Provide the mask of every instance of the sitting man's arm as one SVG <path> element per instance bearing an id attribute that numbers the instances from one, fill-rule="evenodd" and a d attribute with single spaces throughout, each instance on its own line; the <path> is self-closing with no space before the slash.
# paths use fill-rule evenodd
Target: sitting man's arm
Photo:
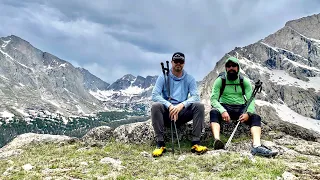
<path id="1" fill-rule="evenodd" d="M 162 103 L 166 108 L 170 108 L 168 107 L 172 104 L 170 102 L 163 98 L 162 92 L 165 85 L 164 77 L 165 76 L 162 75 L 158 76 L 158 77 L 152 92 L 152 101 Z"/>
<path id="2" fill-rule="evenodd" d="M 189 84 L 188 89 L 186 89 L 186 92 L 189 88 L 190 97 L 181 103 L 185 106 L 183 107 L 187 108 L 191 104 L 196 102 L 200 102 L 200 94 L 199 96 L 197 85 L 195 79 L 192 77 Z"/>
<path id="3" fill-rule="evenodd" d="M 227 110 L 222 106 L 218 100 L 220 94 L 220 90 L 222 83 L 222 82 L 221 78 L 217 78 L 214 83 L 212 87 L 212 91 L 210 99 L 212 107 L 216 108 L 221 114 Z"/>

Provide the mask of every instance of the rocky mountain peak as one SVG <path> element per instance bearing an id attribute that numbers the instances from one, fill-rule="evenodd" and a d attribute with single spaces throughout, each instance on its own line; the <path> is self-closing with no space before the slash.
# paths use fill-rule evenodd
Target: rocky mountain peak
<path id="1" fill-rule="evenodd" d="M 26 116 L 29 110 L 36 111 L 43 109 L 47 110 L 52 113 L 59 113 L 66 116 L 90 113 L 97 111 L 102 111 L 104 107 L 101 102 L 89 93 L 88 89 L 106 89 L 107 84 L 93 75 L 83 73 L 68 62 L 48 53 L 35 48 L 28 42 L 16 36 L 9 36 L 0 39 L 0 82 L 2 85 L 0 88 L 0 100 L 3 105 L 0 109 L 3 114 Z"/>
<path id="2" fill-rule="evenodd" d="M 125 75 L 121 78 L 119 79 L 123 80 L 128 81 L 133 81 L 136 77 L 131 74 L 127 74 Z"/>
<path id="3" fill-rule="evenodd" d="M 84 77 L 84 85 L 86 89 L 94 91 L 101 90 L 107 90 L 107 89 L 110 84 L 105 82 L 99 78 L 90 73 L 89 71 L 83 68 L 76 68 L 81 72 Z"/>
<path id="4" fill-rule="evenodd" d="M 121 78 L 117 80 L 108 87 L 108 91 L 109 90 L 119 91 L 119 90 L 128 88 L 133 82 L 136 78 L 136 77 L 130 74 L 127 74 L 125 75 Z"/>
<path id="5" fill-rule="evenodd" d="M 288 21 L 285 25 L 285 27 L 290 27 L 300 33 L 307 37 L 320 40 L 320 30 L 319 32 L 320 26 L 320 14 L 316 14 L 309 16 L 300 18 L 295 20 Z"/>
<path id="6" fill-rule="evenodd" d="M 157 78 L 157 76 L 148 76 L 145 78 L 141 76 L 137 76 L 137 77 L 133 83 L 131 84 L 134 86 L 136 86 L 140 88 L 145 89 L 154 85 Z"/>
<path id="7" fill-rule="evenodd" d="M 69 66 L 74 66 L 72 65 L 68 62 L 64 60 L 62 60 L 55 56 L 47 52 L 43 52 L 42 58 L 43 56 L 43 62 L 45 66 L 49 66 L 53 67 L 62 66 L 64 67 Z"/>

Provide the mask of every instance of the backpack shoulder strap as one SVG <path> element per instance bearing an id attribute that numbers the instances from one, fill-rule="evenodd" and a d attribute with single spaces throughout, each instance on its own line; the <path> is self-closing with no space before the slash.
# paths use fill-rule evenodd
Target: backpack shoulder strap
<path id="1" fill-rule="evenodd" d="M 241 74 L 239 75 L 241 90 L 242 88 L 242 94 L 246 103 L 247 103 L 247 99 L 245 95 L 244 79 L 242 75 Z"/>
<path id="2" fill-rule="evenodd" d="M 218 100 L 219 101 L 221 96 L 222 96 L 223 93 L 226 85 L 226 77 L 224 72 L 223 72 L 219 74 L 220 79 L 221 77 L 222 82 L 220 90 L 220 92 Z"/>

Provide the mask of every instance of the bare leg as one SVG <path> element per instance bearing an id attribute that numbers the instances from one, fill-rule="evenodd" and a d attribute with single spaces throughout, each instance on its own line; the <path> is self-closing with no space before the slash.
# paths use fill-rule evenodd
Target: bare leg
<path id="1" fill-rule="evenodd" d="M 261 144 L 260 137 L 261 139 L 261 127 L 257 126 L 252 126 L 251 128 L 251 132 L 253 140 L 253 146 L 260 146 Z"/>
<path id="2" fill-rule="evenodd" d="M 214 138 L 220 140 L 220 124 L 215 122 L 213 122 L 209 125 L 211 125 L 212 135 L 213 133 Z"/>

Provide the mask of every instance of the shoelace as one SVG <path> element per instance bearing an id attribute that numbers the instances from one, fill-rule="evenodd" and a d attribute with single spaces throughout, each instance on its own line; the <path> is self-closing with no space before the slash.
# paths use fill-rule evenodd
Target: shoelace
<path id="1" fill-rule="evenodd" d="M 271 152 L 271 149 L 263 145 L 260 146 L 264 148 L 261 148 L 263 154 L 267 154 Z M 259 147 L 258 146 L 258 148 L 259 148 Z"/>

